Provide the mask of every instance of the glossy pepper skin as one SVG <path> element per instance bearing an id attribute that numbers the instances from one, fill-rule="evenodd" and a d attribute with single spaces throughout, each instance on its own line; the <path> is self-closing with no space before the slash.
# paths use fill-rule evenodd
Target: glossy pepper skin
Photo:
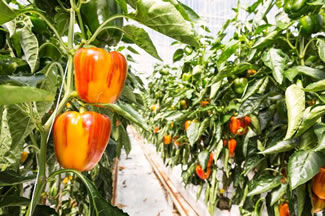
<path id="1" fill-rule="evenodd" d="M 229 128 L 232 134 L 237 135 L 243 135 L 247 133 L 248 131 L 248 127 L 251 121 L 249 116 L 246 116 L 242 118 L 237 118 L 233 116 L 230 121 Z"/>
<path id="2" fill-rule="evenodd" d="M 122 10 L 115 0 L 92 0 L 82 5 L 81 9 L 81 13 L 84 23 L 89 29 L 93 34 L 99 26 L 112 16 L 118 14 L 122 14 Z M 121 40 L 122 36 L 122 31 L 115 29 L 106 29 L 101 32 L 97 37 L 98 40 L 103 42 L 110 46 L 114 46 Z M 123 27 L 123 18 L 117 18 L 108 23 L 106 26 L 110 26 Z"/>
<path id="3" fill-rule="evenodd" d="M 311 14 L 313 15 L 308 15 L 301 18 L 300 17 L 299 25 L 301 26 L 301 30 L 303 34 L 308 35 L 319 32 L 322 29 L 324 21 L 322 16 L 319 14 Z"/>
<path id="4" fill-rule="evenodd" d="M 211 168 L 213 161 L 213 157 L 214 157 L 212 153 L 210 153 L 209 158 L 208 164 L 207 167 L 207 171 L 205 172 L 200 165 L 197 165 L 196 168 L 196 173 L 200 179 L 204 180 L 208 179 L 211 173 Z"/>
<path id="5" fill-rule="evenodd" d="M 317 175 L 313 177 L 312 182 L 312 189 L 314 193 L 315 194 L 321 199 L 325 199 L 325 166 L 323 166 L 320 170 L 318 174 Z"/>
<path id="6" fill-rule="evenodd" d="M 127 63 L 123 55 L 119 53 L 114 51 L 110 53 L 103 49 L 99 48 L 80 48 L 76 53 L 74 57 L 75 73 L 75 81 L 76 89 L 80 98 L 85 101 L 91 103 L 114 103 L 119 97 L 125 81 L 127 74 Z"/>
<path id="7" fill-rule="evenodd" d="M 243 93 L 246 87 L 248 82 L 247 78 L 236 78 L 233 82 L 233 89 L 236 93 L 241 94 Z"/>
<path id="8" fill-rule="evenodd" d="M 284 203 L 280 204 L 279 210 L 280 214 L 280 216 L 290 216 L 289 206 L 288 203 Z"/>
<path id="9" fill-rule="evenodd" d="M 192 122 L 191 120 L 186 120 L 188 121 L 185 121 L 184 127 L 186 131 L 187 131 L 189 127 Z"/>
<path id="10" fill-rule="evenodd" d="M 53 131 L 55 152 L 58 161 L 62 167 L 74 169 L 80 171 L 87 171 L 93 168 L 101 158 L 110 138 L 111 126 L 111 120 L 105 116 L 95 112 L 88 112 L 80 113 L 73 111 L 66 112 L 57 117 L 54 124 Z"/>
<path id="11" fill-rule="evenodd" d="M 237 143 L 238 142 L 234 139 L 230 139 L 229 141 L 228 139 L 228 143 L 229 155 L 231 158 L 234 157 L 236 147 Z"/>
<path id="12" fill-rule="evenodd" d="M 172 139 L 171 135 L 167 135 L 163 137 L 163 143 L 167 145 L 171 143 Z"/>

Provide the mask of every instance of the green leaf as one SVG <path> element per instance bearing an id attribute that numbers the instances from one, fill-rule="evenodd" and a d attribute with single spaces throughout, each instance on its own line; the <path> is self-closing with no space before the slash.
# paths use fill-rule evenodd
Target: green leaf
<path id="1" fill-rule="evenodd" d="M 0 202 L 0 208 L 2 208 L 12 206 L 27 206 L 30 202 L 30 200 L 24 197 L 23 197 L 16 195 L 6 195 Z"/>
<path id="2" fill-rule="evenodd" d="M 193 21 L 195 22 L 199 20 L 200 18 L 200 16 L 191 8 L 179 1 L 178 0 L 179 5 L 181 5 L 184 10 L 179 10 L 184 18 L 185 19 L 189 21 Z M 186 16 L 185 14 L 186 12 Z"/>
<path id="3" fill-rule="evenodd" d="M 219 81 L 211 85 L 210 97 L 208 98 L 212 98 L 211 99 L 215 97 L 218 92 L 218 91 L 220 88 L 222 84 L 222 81 Z"/>
<path id="4" fill-rule="evenodd" d="M 16 15 L 15 11 L 12 10 L 8 5 L 5 0 L 0 0 L 0 15 L 1 13 L 0 20 L 0 25 L 4 24 L 5 23 L 10 21 L 16 17 Z"/>
<path id="5" fill-rule="evenodd" d="M 122 98 L 130 103 L 137 103 L 136 97 L 134 93 L 133 94 L 133 89 L 131 89 L 128 85 L 124 85 L 124 86 L 121 93 L 121 98 Z"/>
<path id="6" fill-rule="evenodd" d="M 278 83 L 281 84 L 282 84 L 283 80 L 284 69 L 285 69 L 288 57 L 281 49 L 271 48 L 264 52 L 264 53 L 262 57 L 262 60 L 266 66 L 267 66 L 272 70 L 273 76 Z"/>
<path id="7" fill-rule="evenodd" d="M 238 41 L 234 40 L 235 41 L 232 41 L 228 44 L 227 44 L 225 48 L 222 52 L 220 56 L 217 61 L 217 67 L 220 69 L 221 64 L 228 60 L 228 58 L 232 56 L 237 50 L 239 46 L 240 43 Z"/>
<path id="8" fill-rule="evenodd" d="M 264 18 L 265 18 L 268 12 L 269 12 L 273 5 L 273 0 L 267 0 L 258 8 L 257 13 L 254 18 L 253 21 L 254 28 L 262 25 L 266 22 L 264 22 Z"/>
<path id="9" fill-rule="evenodd" d="M 317 44 L 319 56 L 322 61 L 325 62 L 325 39 L 318 38 L 317 40 Z"/>
<path id="10" fill-rule="evenodd" d="M 130 153 L 131 149 L 131 144 L 129 136 L 126 130 L 123 125 L 120 125 L 119 128 L 120 134 L 119 138 L 120 138 L 119 140 L 122 144 L 125 150 L 127 155 Z"/>
<path id="11" fill-rule="evenodd" d="M 160 0 L 141 0 L 136 2 L 136 7 L 137 11 L 133 14 L 135 19 L 139 22 L 163 34 L 187 44 L 189 44 L 195 47 L 199 46 L 198 42 L 194 35 L 193 29 L 188 25 L 183 17 L 180 12 L 176 9 L 172 3 L 166 1 Z"/>
<path id="12" fill-rule="evenodd" d="M 285 140 L 278 142 L 274 145 L 268 148 L 261 152 L 259 153 L 262 154 L 274 154 L 288 151 L 294 149 L 299 144 L 299 140 L 297 139 L 288 139 L 290 140 Z"/>
<path id="13" fill-rule="evenodd" d="M 10 186 L 24 183 L 29 182 L 35 179 L 36 176 L 32 175 L 28 176 L 21 176 L 16 174 L 15 172 L 11 171 L 3 171 L 5 172 L 0 172 L 0 185 L 1 187 L 6 186 Z"/>
<path id="14" fill-rule="evenodd" d="M 303 90 L 299 87 L 294 84 L 287 88 L 285 95 L 286 95 L 286 104 L 288 112 L 288 127 L 286 135 L 284 139 L 286 140 L 289 139 L 295 134 L 299 127 L 303 119 L 304 112 L 305 106 L 305 94 Z"/>
<path id="15" fill-rule="evenodd" d="M 128 12 L 127 5 L 127 1 L 123 0 L 115 0 L 116 2 L 120 7 L 124 13 L 125 14 L 129 13 Z"/>
<path id="16" fill-rule="evenodd" d="M 325 155 L 320 152 L 306 151 L 297 151 L 292 154 L 289 159 L 288 166 L 288 173 L 289 181 L 291 189 L 292 190 L 305 183 L 318 173 L 320 168 L 325 164 Z"/>
<path id="17" fill-rule="evenodd" d="M 20 163 L 21 154 L 23 150 L 23 146 L 25 137 L 30 134 L 33 129 L 35 128 L 35 124 L 31 121 L 30 117 L 25 111 L 26 107 L 15 105 L 6 105 L 2 117 L 1 127 L 0 142 L 0 169 L 5 170 L 9 167 L 15 170 Z"/>
<path id="18" fill-rule="evenodd" d="M 261 37 L 257 40 L 252 48 L 254 49 L 255 48 L 262 48 L 269 44 L 276 38 L 279 33 L 279 31 L 273 31 L 269 32 L 266 36 Z"/>
<path id="19" fill-rule="evenodd" d="M 127 37 L 131 40 L 137 45 L 151 55 L 159 60 L 161 60 L 161 59 L 158 54 L 156 48 L 153 43 L 150 37 L 147 32 L 143 29 L 139 27 L 132 25 L 125 25 L 127 26 L 123 26 L 123 31 Z"/>
<path id="20" fill-rule="evenodd" d="M 268 78 L 267 76 L 266 78 L 262 78 L 254 81 L 252 85 L 250 82 L 246 91 L 241 100 L 244 101 L 246 100 L 254 94 L 258 92 L 260 89 L 260 88 L 263 84 Z"/>
<path id="21" fill-rule="evenodd" d="M 183 49 L 178 49 L 174 52 L 173 57 L 173 62 L 176 62 L 182 59 L 184 55 Z"/>
<path id="22" fill-rule="evenodd" d="M 54 95 L 47 91 L 33 87 L 20 86 L 0 85 L 0 93 L 3 97 L 0 98 L 0 105 L 4 105 L 22 103 L 26 102 L 39 101 L 50 101 L 54 100 Z"/>
<path id="23" fill-rule="evenodd" d="M 313 92 L 324 91 L 325 89 L 325 79 L 323 80 L 322 80 L 309 84 L 304 90 L 308 92 Z"/>
<path id="24" fill-rule="evenodd" d="M 258 109 L 262 102 L 263 102 L 267 95 L 260 95 L 256 96 L 252 96 L 244 101 L 241 105 L 239 109 L 238 118 L 240 118 L 248 115 L 252 113 L 257 109 Z"/>
<path id="25" fill-rule="evenodd" d="M 67 34 L 69 27 L 70 15 L 66 11 L 60 10 L 55 14 L 54 19 L 58 33 L 62 36 Z"/>
<path id="26" fill-rule="evenodd" d="M 215 81 L 219 81 L 223 79 L 224 77 L 228 77 L 232 75 L 240 74 L 245 71 L 253 67 L 252 66 L 250 63 L 246 62 L 241 62 L 241 63 L 233 65 L 228 66 L 223 68 L 222 69 L 217 75 L 215 79 Z"/>
<path id="27" fill-rule="evenodd" d="M 306 185 L 300 185 L 300 186 L 296 188 L 297 201 L 298 207 L 298 216 L 301 216 L 303 214 L 304 206 L 306 202 L 305 203 L 306 193 Z"/>
<path id="28" fill-rule="evenodd" d="M 45 216 L 58 216 L 58 215 L 55 209 L 48 207 L 50 206 L 42 205 L 37 205 L 34 211 L 34 214 L 32 215 Z"/>
<path id="29" fill-rule="evenodd" d="M 0 74 L 0 84 L 9 84 L 19 86 L 31 86 L 36 87 L 40 82 L 44 81 L 45 77 L 44 75 L 36 74 L 35 75 L 29 76 L 1 76 Z"/>
<path id="30" fill-rule="evenodd" d="M 46 77 L 46 79 L 41 83 L 39 87 L 44 90 L 54 95 L 56 94 L 58 88 L 57 81 L 57 67 L 54 63 L 49 65 L 48 65 L 41 70 L 41 73 L 45 75 Z M 54 100 L 46 102 L 38 102 L 36 103 L 37 107 L 37 110 L 40 117 L 41 119 L 44 115 L 44 114 L 48 112 L 52 106 L 54 102 Z"/>
<path id="31" fill-rule="evenodd" d="M 272 192 L 271 197 L 271 202 L 270 204 L 271 206 L 278 202 L 283 196 L 286 192 L 287 190 L 288 184 L 281 184 L 279 188 L 276 190 Z"/>
<path id="32" fill-rule="evenodd" d="M 295 135 L 295 137 L 297 137 L 301 135 L 306 131 L 312 126 L 314 125 L 317 120 L 325 114 L 325 105 L 314 105 L 316 106 L 311 106 L 306 109 L 303 114 L 302 121 Z"/>
<path id="33" fill-rule="evenodd" d="M 286 71 L 285 72 L 285 76 L 291 81 L 299 74 L 301 74 L 312 77 L 313 78 L 319 80 L 325 79 L 325 72 L 321 70 L 312 68 L 311 67 L 303 66 L 296 66 L 291 68 Z"/>
<path id="34" fill-rule="evenodd" d="M 188 138 L 191 145 L 195 145 L 194 144 L 199 138 L 199 133 L 200 123 L 196 122 L 193 121 L 190 125 L 187 131 L 186 132 Z"/>
<path id="35" fill-rule="evenodd" d="M 39 56 L 42 58 L 46 57 L 49 58 L 54 61 L 60 61 L 58 60 L 62 57 L 62 53 L 58 46 L 50 42 L 45 42 L 47 43 L 43 43 L 39 49 Z"/>
<path id="36" fill-rule="evenodd" d="M 28 27 L 24 27 L 21 32 L 21 39 L 20 43 L 25 55 L 25 58 L 30 67 L 32 72 L 33 72 L 36 70 L 38 58 L 39 48 L 38 41 L 36 37 L 33 33 Z"/>
<path id="37" fill-rule="evenodd" d="M 137 113 L 131 106 L 121 103 L 119 105 L 117 104 L 99 104 L 102 106 L 106 108 L 112 112 L 117 114 L 130 121 L 135 124 L 139 126 L 143 129 L 147 131 L 148 131 L 148 127 L 145 122 L 144 122 L 142 117 L 140 117 Z"/>
<path id="38" fill-rule="evenodd" d="M 315 149 L 312 151 L 320 151 L 325 149 L 325 133 L 323 133 L 320 139 L 319 143 Z"/>
<path id="39" fill-rule="evenodd" d="M 277 187 L 282 183 L 280 182 L 281 176 L 279 176 L 275 177 L 270 175 L 265 175 L 267 176 L 263 176 L 255 180 L 250 184 L 251 186 L 248 194 L 246 195 L 248 196 L 252 196 L 266 192 L 267 192 Z"/>
<path id="40" fill-rule="evenodd" d="M 207 166 L 209 159 L 209 151 L 205 150 L 201 152 L 200 152 L 198 156 L 198 160 L 200 165 L 201 165 L 202 169 L 205 170 Z"/>

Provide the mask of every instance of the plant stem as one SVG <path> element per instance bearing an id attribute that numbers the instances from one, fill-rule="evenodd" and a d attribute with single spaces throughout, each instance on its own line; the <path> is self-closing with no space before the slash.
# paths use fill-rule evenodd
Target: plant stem
<path id="1" fill-rule="evenodd" d="M 77 15 L 80 28 L 82 35 L 81 33 L 82 39 L 87 40 L 87 37 L 83 23 L 80 11 L 80 8 L 77 8 L 76 11 Z"/>
<path id="2" fill-rule="evenodd" d="M 106 25 L 113 20 L 119 18 L 128 18 L 132 19 L 132 17 L 125 15 L 121 14 L 117 14 L 117 15 L 112 16 L 100 25 L 92 36 L 87 42 L 86 44 L 88 45 L 89 44 L 96 39 L 96 38 L 101 32 L 102 31 L 106 28 L 108 27 L 104 25 Z M 119 30 L 121 30 L 120 27 Z"/>
<path id="3" fill-rule="evenodd" d="M 38 159 L 39 163 L 39 165 L 38 163 L 39 168 L 37 176 L 33 193 L 31 202 L 29 206 L 27 211 L 26 216 L 32 216 L 35 209 L 36 205 L 40 198 L 41 192 L 43 191 L 46 181 L 45 170 L 46 172 L 46 159 L 47 141 L 46 143 L 47 138 L 47 134 L 45 131 L 41 131 L 41 138 L 40 155 Z"/>

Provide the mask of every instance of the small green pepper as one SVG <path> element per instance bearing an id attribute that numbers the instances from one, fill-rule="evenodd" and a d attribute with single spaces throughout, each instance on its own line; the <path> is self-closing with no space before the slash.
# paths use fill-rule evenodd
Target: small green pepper
<path id="1" fill-rule="evenodd" d="M 301 27 L 301 32 L 306 35 L 308 35 L 319 32 L 321 29 L 323 25 L 323 17 L 319 14 L 311 14 L 313 15 L 308 15 L 301 18 L 299 23 Z"/>
<path id="2" fill-rule="evenodd" d="M 284 10 L 288 15 L 290 18 L 295 19 L 300 17 L 308 13 L 309 9 L 310 8 L 308 4 L 307 4 L 309 0 L 285 0 L 284 3 Z"/>
<path id="3" fill-rule="evenodd" d="M 248 82 L 247 78 L 236 78 L 233 82 L 233 89 L 236 93 L 241 94 L 243 93 L 248 83 Z"/>

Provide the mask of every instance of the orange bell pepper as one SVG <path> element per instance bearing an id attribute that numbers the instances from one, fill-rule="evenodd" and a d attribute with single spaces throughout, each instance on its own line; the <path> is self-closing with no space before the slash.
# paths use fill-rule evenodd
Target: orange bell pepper
<path id="1" fill-rule="evenodd" d="M 88 112 L 80 113 L 73 111 L 66 112 L 57 117 L 53 128 L 54 144 L 56 156 L 58 161 L 62 167 L 74 169 L 80 171 L 87 171 L 93 168 L 101 158 L 110 138 L 111 126 L 111 120 L 105 116 L 95 112 Z"/>
<path id="2" fill-rule="evenodd" d="M 107 52 L 106 50 L 99 48 L 80 48 L 76 53 L 74 57 L 75 75 L 75 84 L 77 92 L 81 99 L 87 102 L 92 103 L 114 103 L 119 97 L 125 81 L 127 74 L 127 62 L 124 56 L 118 52 L 115 51 L 111 52 Z"/>

